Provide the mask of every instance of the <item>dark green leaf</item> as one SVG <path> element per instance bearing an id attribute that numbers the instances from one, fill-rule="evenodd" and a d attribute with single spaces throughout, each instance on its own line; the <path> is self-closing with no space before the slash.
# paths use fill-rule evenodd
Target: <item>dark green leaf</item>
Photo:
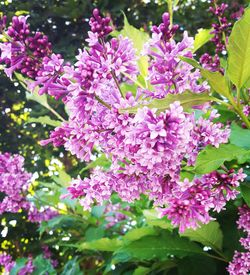
<path id="1" fill-rule="evenodd" d="M 245 149 L 250 149 L 250 130 L 246 129 L 244 129 L 239 126 L 235 123 L 232 123 L 231 128 L 230 143 L 231 143 L 240 147 L 247 148 Z"/>
<path id="2" fill-rule="evenodd" d="M 184 230 L 186 231 L 180 235 L 182 236 L 187 237 L 191 240 L 199 242 L 206 246 L 220 250 L 222 249 L 223 235 L 218 222 L 213 221 L 208 224 L 205 224 L 195 230 L 191 229 Z"/>
<path id="3" fill-rule="evenodd" d="M 245 183 L 241 183 L 240 187 L 241 193 L 245 201 L 250 208 L 250 182 L 243 182 Z"/>
<path id="4" fill-rule="evenodd" d="M 77 258 L 75 258 L 67 262 L 61 274 L 62 275 L 80 275 L 84 273 L 82 272 L 81 271 L 79 265 L 77 261 Z"/>
<path id="5" fill-rule="evenodd" d="M 15 263 L 14 267 L 11 269 L 10 274 L 11 275 L 17 275 L 20 270 L 25 266 L 28 260 L 27 258 L 18 258 Z"/>
<path id="6" fill-rule="evenodd" d="M 94 240 L 101 239 L 104 235 L 105 230 L 104 229 L 100 227 L 96 228 L 94 227 L 90 227 L 90 229 L 89 227 L 85 233 L 85 237 L 87 242 L 93 241 Z"/>
<path id="7" fill-rule="evenodd" d="M 35 268 L 35 270 L 31 273 L 34 275 L 45 275 L 49 274 L 52 275 L 56 275 L 57 273 L 53 267 L 51 263 L 50 259 L 46 259 L 42 256 L 44 255 L 39 255 L 33 260 L 33 264 Z"/>
<path id="8" fill-rule="evenodd" d="M 178 267 L 178 274 L 181 275 L 212 275 L 216 274 L 216 264 L 214 260 L 210 258 L 206 257 L 200 257 L 194 256 L 196 257 L 186 257 L 179 262 Z"/>
<path id="9" fill-rule="evenodd" d="M 174 255 L 179 257 L 183 257 L 188 255 L 197 254 L 202 254 L 203 252 L 201 248 L 197 245 L 184 238 L 174 235 L 167 231 L 166 231 L 160 236 L 147 236 L 123 246 L 116 253 L 115 251 L 114 262 L 124 262 L 129 261 L 133 259 L 145 260 L 158 259 L 162 260 L 167 259 L 170 255 Z"/>

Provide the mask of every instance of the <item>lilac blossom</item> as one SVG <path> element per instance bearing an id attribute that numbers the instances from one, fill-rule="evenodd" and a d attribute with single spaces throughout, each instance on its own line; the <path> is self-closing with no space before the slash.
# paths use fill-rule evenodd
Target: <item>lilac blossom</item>
<path id="1" fill-rule="evenodd" d="M 42 65 L 42 59 L 47 56 L 51 54 L 51 44 L 46 36 L 39 32 L 37 32 L 33 35 L 30 30 L 29 26 L 27 23 L 27 16 L 14 16 L 12 19 L 12 25 L 6 30 L 5 34 L 9 40 L 8 42 L 4 42 L 0 44 L 1 52 L 1 62 L 6 64 L 5 72 L 7 76 L 11 78 L 14 72 L 19 72 L 33 79 L 37 76 L 39 69 Z"/>
<path id="2" fill-rule="evenodd" d="M 10 272 L 10 270 L 14 267 L 15 263 L 10 255 L 5 252 L 2 252 L 0 255 L 0 266 L 3 266 L 6 272 Z"/>
<path id="3" fill-rule="evenodd" d="M 23 164 L 24 166 L 24 158 L 18 155 L 13 155 L 13 156 L 8 153 L 3 153 L 5 154 L 0 154 L 0 175 L 1 173 L 0 182 L 0 190 L 5 196 L 3 200 L 0 204 L 0 213 L 8 212 L 12 212 L 14 213 L 18 212 L 21 208 L 28 209 L 29 204 L 23 194 L 27 192 L 30 184 L 31 174 L 27 173 L 24 169 Z"/>
<path id="4" fill-rule="evenodd" d="M 227 269 L 230 274 L 231 275 L 245 275 L 249 274 L 250 270 L 250 210 L 248 206 L 247 205 L 243 205 L 243 206 L 239 208 L 239 220 L 237 221 L 238 227 L 240 230 L 241 228 L 246 235 L 246 236 L 240 239 L 240 241 L 241 245 L 245 248 L 246 252 L 241 252 L 235 251 L 233 258 L 229 265 Z"/>

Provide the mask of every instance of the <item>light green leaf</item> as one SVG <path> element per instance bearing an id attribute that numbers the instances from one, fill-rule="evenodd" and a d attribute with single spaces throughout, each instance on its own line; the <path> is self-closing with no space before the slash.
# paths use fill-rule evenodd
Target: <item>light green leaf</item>
<path id="1" fill-rule="evenodd" d="M 230 143 L 231 143 L 240 147 L 242 147 L 246 149 L 250 149 L 250 130 L 248 129 L 244 129 L 239 126 L 234 122 L 233 122 L 231 126 L 231 128 Z"/>
<path id="2" fill-rule="evenodd" d="M 245 183 L 241 183 L 240 187 L 241 193 L 245 201 L 250 208 L 250 182 L 243 182 Z"/>
<path id="3" fill-rule="evenodd" d="M 137 113 L 137 110 L 145 106 L 152 109 L 155 108 L 157 109 L 157 113 L 163 112 L 167 109 L 169 108 L 170 104 L 174 103 L 175 101 L 179 101 L 184 110 L 186 111 L 190 110 L 193 106 L 197 106 L 205 103 L 211 101 L 216 100 L 216 98 L 210 96 L 206 93 L 197 94 L 187 91 L 181 94 L 168 94 L 165 98 L 161 99 L 155 99 L 151 101 L 148 105 L 140 105 L 135 107 L 123 109 L 120 109 L 120 112 L 123 113 L 127 112 L 132 113 Z"/>
<path id="4" fill-rule="evenodd" d="M 147 33 L 137 29 L 131 25 L 129 23 L 127 19 L 125 13 L 124 15 L 124 27 L 122 31 L 120 33 L 125 37 L 127 37 L 133 41 L 134 47 L 137 51 L 136 53 L 139 58 L 138 61 L 138 65 L 140 72 L 140 73 L 144 78 L 147 76 L 148 72 L 148 57 L 144 56 L 141 56 L 141 52 L 145 43 L 148 41 L 149 37 L 149 35 Z"/>
<path id="5" fill-rule="evenodd" d="M 187 57 L 183 56 L 179 56 L 179 59 L 191 65 L 195 68 L 200 69 L 202 68 L 198 62 L 194 59 Z"/>
<path id="6" fill-rule="evenodd" d="M 61 125 L 61 121 L 51 119 L 49 116 L 42 116 L 37 118 L 33 117 L 28 118 L 27 122 L 25 123 L 39 123 L 48 125 L 56 127 Z"/>
<path id="7" fill-rule="evenodd" d="M 203 252 L 201 248 L 196 244 L 191 242 L 187 239 L 174 235 L 167 231 L 164 231 L 161 236 L 147 236 L 123 246 L 115 253 L 113 260 L 115 262 L 124 262 L 129 261 L 133 259 L 145 260 L 158 259 L 162 260 L 167 259 L 170 255 L 174 255 L 180 257 L 182 257 L 194 254 L 202 254 Z"/>
<path id="8" fill-rule="evenodd" d="M 227 82 L 226 78 L 220 73 L 218 72 L 212 72 L 208 70 L 202 68 L 199 63 L 195 60 L 187 57 L 179 57 L 181 60 L 187 63 L 200 70 L 202 76 L 206 79 L 213 90 L 219 94 L 223 96 L 228 98 L 231 97 L 229 88 Z"/>
<path id="9" fill-rule="evenodd" d="M 89 242 L 86 242 L 79 245 L 79 249 L 80 251 L 85 250 L 92 250 L 107 251 L 111 251 L 109 252 L 115 251 L 121 247 L 123 243 L 122 241 L 117 239 L 102 238 L 100 239 Z"/>
<path id="10" fill-rule="evenodd" d="M 142 267 L 144 266 L 140 266 L 138 267 L 134 270 L 133 275 L 145 275 L 149 273 L 150 272 L 150 268 Z"/>
<path id="11" fill-rule="evenodd" d="M 223 144 L 218 148 L 217 148 L 210 146 L 206 147 L 204 150 L 199 153 L 195 166 L 195 172 L 199 174 L 204 174 L 209 173 L 215 170 L 221 166 L 225 161 L 238 160 L 239 164 L 246 162 L 249 158 L 249 151 L 232 144 Z"/>
<path id="12" fill-rule="evenodd" d="M 218 222 L 216 222 L 212 221 L 212 222 L 203 225 L 195 230 L 191 229 L 186 229 L 184 233 L 181 234 L 181 236 L 188 237 L 190 240 L 199 242 L 205 246 L 212 247 L 210 248 L 215 248 L 215 250 L 220 250 L 222 249 L 223 235 Z"/>
<path id="13" fill-rule="evenodd" d="M 159 214 L 157 210 L 155 209 L 145 209 L 147 210 L 143 210 L 143 215 L 145 216 L 147 224 L 153 226 L 157 226 L 161 228 L 167 229 L 171 229 L 174 227 L 171 225 L 171 221 L 166 218 L 167 217 L 159 218 Z"/>
<path id="14" fill-rule="evenodd" d="M 236 86 L 239 90 L 243 86 L 250 76 L 250 65 L 249 61 L 250 51 L 250 8 L 247 8 L 244 12 L 243 16 L 233 27 L 232 32 L 229 38 L 228 51 L 228 75 L 230 79 Z"/>
<path id="15" fill-rule="evenodd" d="M 112 162 L 108 159 L 107 158 L 105 154 L 100 154 L 102 155 L 95 160 L 90 163 L 79 172 L 81 173 L 90 169 L 92 169 L 98 166 L 105 168 L 103 169 L 108 169 L 110 167 L 111 163 Z"/>
<path id="16" fill-rule="evenodd" d="M 217 72 L 212 72 L 208 70 L 202 69 L 201 70 L 201 75 L 206 79 L 213 90 L 219 94 L 225 97 L 229 98 L 230 96 L 230 91 L 225 78 L 221 73 Z"/>
<path id="17" fill-rule="evenodd" d="M 137 228 L 131 229 L 128 233 L 124 235 L 123 240 L 128 241 L 134 241 L 139 239 L 145 236 L 150 235 L 157 235 L 157 233 L 154 228 L 150 227 L 140 227 L 142 228 Z"/>
<path id="18" fill-rule="evenodd" d="M 194 43 L 194 47 L 193 52 L 195 52 L 210 40 L 210 39 L 215 35 L 211 34 L 212 29 L 199 29 L 197 34 L 195 36 Z"/>

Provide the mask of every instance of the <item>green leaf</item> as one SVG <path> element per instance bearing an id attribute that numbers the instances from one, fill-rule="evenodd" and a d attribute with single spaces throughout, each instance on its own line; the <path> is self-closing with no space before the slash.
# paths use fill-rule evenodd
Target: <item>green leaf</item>
<path id="1" fill-rule="evenodd" d="M 200 70 L 202 76 L 206 79 L 213 90 L 219 94 L 228 98 L 229 97 L 231 97 L 230 92 L 226 79 L 221 73 L 217 72 L 212 72 L 208 70 L 202 68 L 199 63 L 195 60 L 190 58 L 184 57 L 179 57 L 181 60 L 187 63 Z"/>
<path id="2" fill-rule="evenodd" d="M 163 112 L 167 109 L 169 108 L 170 104 L 174 103 L 175 101 L 179 101 L 185 111 L 186 111 L 190 110 L 193 106 L 197 106 L 205 103 L 206 102 L 216 100 L 216 99 L 210 96 L 206 93 L 197 94 L 187 91 L 181 94 L 168 94 L 165 98 L 161 99 L 155 99 L 151 101 L 148 105 L 140 105 L 135 107 L 123 109 L 120 110 L 121 113 L 129 112 L 130 113 L 137 113 L 137 110 L 145 106 L 152 109 L 155 108 L 158 110 L 157 113 Z"/>
<path id="3" fill-rule="evenodd" d="M 34 275 L 45 275 L 49 274 L 51 275 L 55 275 L 57 274 L 51 263 L 52 262 L 48 259 L 46 259 L 42 256 L 44 255 L 38 255 L 33 261 L 33 265 L 35 266 L 35 270 L 31 273 Z"/>
<path id="4" fill-rule="evenodd" d="M 150 227 L 143 227 L 139 228 L 135 228 L 130 230 L 123 238 L 123 240 L 128 241 L 134 241 L 139 239 L 145 236 L 150 235 L 157 235 L 157 233 L 154 228 Z"/>
<path id="5" fill-rule="evenodd" d="M 105 154 L 101 154 L 101 156 L 100 156 L 95 160 L 90 163 L 79 172 L 81 173 L 90 169 L 92 169 L 98 166 L 103 167 L 105 169 L 109 169 L 110 165 L 111 165 L 111 161 L 108 159 L 107 158 Z"/>
<path id="6" fill-rule="evenodd" d="M 89 242 L 95 240 L 101 239 L 104 235 L 105 231 L 103 228 L 99 227 L 98 228 L 92 227 L 90 227 L 86 230 L 85 235 L 86 241 Z"/>
<path id="7" fill-rule="evenodd" d="M 77 257 L 73 259 L 69 261 L 68 261 L 64 267 L 63 271 L 62 271 L 61 275 L 81 275 L 84 273 L 80 271 L 79 263 L 77 261 Z"/>
<path id="8" fill-rule="evenodd" d="M 49 104 L 48 106 L 47 96 L 46 94 L 40 95 L 39 95 L 37 90 L 33 91 L 35 92 L 29 93 L 31 92 L 26 92 L 26 96 L 27 100 L 31 100 L 36 102 L 47 108 L 48 108 Z"/>
<path id="9" fill-rule="evenodd" d="M 243 86 L 250 76 L 250 65 L 249 61 L 250 51 L 250 8 L 245 9 L 243 17 L 239 21 L 234 24 L 231 34 L 229 38 L 228 49 L 228 75 L 230 79 L 236 86 L 239 90 Z"/>
<path id="10" fill-rule="evenodd" d="M 135 96 L 136 96 L 137 88 L 137 86 L 136 85 L 132 85 L 125 83 L 121 83 L 120 86 L 123 96 L 124 96 L 128 93 L 126 92 L 130 92 Z"/>
<path id="11" fill-rule="evenodd" d="M 40 235 L 46 231 L 58 229 L 58 228 L 63 229 L 73 228 L 76 229 L 81 230 L 85 229 L 85 227 L 84 220 L 80 221 L 80 220 L 68 215 L 60 215 L 53 218 L 46 222 L 42 222 L 39 228 Z"/>
<path id="12" fill-rule="evenodd" d="M 227 82 L 225 78 L 221 73 L 217 72 L 213 72 L 203 69 L 201 69 L 201 75 L 206 79 L 213 90 L 219 94 L 225 97 L 230 97 L 230 91 Z"/>
<path id="13" fill-rule="evenodd" d="M 48 116 L 42 116 L 37 118 L 33 117 L 28 118 L 27 122 L 25 123 L 39 123 L 48 125 L 56 127 L 61 125 L 61 121 L 54 120 L 52 119 Z"/>
<path id="14" fill-rule="evenodd" d="M 197 230 L 189 229 L 185 230 L 185 232 L 181 234 L 181 236 L 188 237 L 190 240 L 199 242 L 205 246 L 208 246 L 212 248 L 215 248 L 215 250 L 220 250 L 222 249 L 223 235 L 218 222 L 216 222 L 212 221 L 212 222 L 203 225 L 199 228 L 195 229 Z"/>
<path id="15" fill-rule="evenodd" d="M 104 213 L 106 207 L 103 205 L 96 205 L 98 206 L 93 206 L 91 210 L 91 214 L 95 217 L 98 218 L 102 217 L 102 216 Z"/>
<path id="16" fill-rule="evenodd" d="M 243 182 L 245 183 L 241 183 L 240 187 L 241 193 L 245 201 L 250 208 L 250 182 Z"/>
<path id="17" fill-rule="evenodd" d="M 174 227 L 171 225 L 171 221 L 166 218 L 167 217 L 159 218 L 159 213 L 154 209 L 150 209 L 148 210 L 143 210 L 143 215 L 145 216 L 147 224 L 153 226 L 157 226 L 164 229 L 171 229 Z"/>
<path id="18" fill-rule="evenodd" d="M 179 59 L 191 65 L 195 68 L 199 69 L 203 69 L 202 68 L 198 62 L 194 59 L 187 57 L 183 56 L 179 56 Z"/>
<path id="19" fill-rule="evenodd" d="M 136 53 L 139 58 L 138 61 L 138 65 L 140 72 L 144 79 L 147 76 L 148 72 L 148 57 L 144 56 L 141 56 L 141 52 L 143 48 L 145 43 L 148 41 L 149 37 L 149 35 L 145 32 L 141 31 L 130 25 L 127 19 L 125 13 L 124 16 L 124 27 L 122 31 L 120 33 L 125 37 L 127 37 L 132 40 L 135 49 L 137 50 Z"/>
<path id="20" fill-rule="evenodd" d="M 121 247 L 123 243 L 123 242 L 117 239 L 102 238 L 94 241 L 88 242 L 87 242 L 80 244 L 79 249 L 80 251 L 85 250 L 92 250 L 107 251 L 111 251 L 109 252 L 115 251 Z"/>
<path id="21" fill-rule="evenodd" d="M 204 150 L 200 152 L 197 158 L 195 166 L 195 172 L 199 174 L 204 174 L 209 173 L 215 170 L 221 166 L 225 161 L 238 160 L 239 164 L 246 162 L 249 158 L 249 151 L 245 150 L 244 149 L 232 144 L 223 144 L 218 148 L 216 148 L 211 146 L 207 146 Z"/>
<path id="22" fill-rule="evenodd" d="M 21 269 L 25 266 L 28 260 L 27 258 L 18 258 L 15 262 L 15 264 L 13 268 L 11 269 L 10 274 L 11 275 L 17 275 Z"/>
<path id="23" fill-rule="evenodd" d="M 150 272 L 150 268 L 142 267 L 144 266 L 140 266 L 138 267 L 134 270 L 133 275 L 145 275 L 149 273 Z"/>
<path id="24" fill-rule="evenodd" d="M 231 128 L 230 143 L 231 143 L 240 147 L 242 147 L 246 149 L 250 149 L 250 130 L 246 129 L 244 129 L 239 126 L 234 122 L 233 122 L 231 126 Z"/>
<path id="25" fill-rule="evenodd" d="M 210 40 L 210 39 L 215 35 L 211 34 L 212 29 L 199 29 L 197 34 L 195 36 L 194 43 L 194 47 L 193 52 L 195 52 Z"/>
<path id="26" fill-rule="evenodd" d="M 196 244 L 191 242 L 187 239 L 174 235 L 167 231 L 164 231 L 161 236 L 147 236 L 123 246 L 115 253 L 113 260 L 115 262 L 124 262 L 129 261 L 133 259 L 144 260 L 158 259 L 163 260 L 167 258 L 172 255 L 178 256 L 179 257 L 183 257 L 194 254 L 202 254 L 203 252 L 201 248 Z"/>
<path id="27" fill-rule="evenodd" d="M 178 275 L 213 275 L 218 274 L 220 273 L 216 273 L 216 262 L 212 259 L 207 257 L 201 256 L 203 257 L 196 256 L 194 257 L 186 257 L 179 262 L 178 265 Z"/>

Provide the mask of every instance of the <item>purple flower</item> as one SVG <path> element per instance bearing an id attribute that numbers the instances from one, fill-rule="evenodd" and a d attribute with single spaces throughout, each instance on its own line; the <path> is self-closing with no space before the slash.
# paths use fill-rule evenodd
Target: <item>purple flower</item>
<path id="1" fill-rule="evenodd" d="M 12 257 L 5 252 L 4 252 L 0 254 L 0 266 L 3 266 L 6 272 L 10 272 L 10 270 L 14 267 L 15 263 L 12 259 Z"/>

